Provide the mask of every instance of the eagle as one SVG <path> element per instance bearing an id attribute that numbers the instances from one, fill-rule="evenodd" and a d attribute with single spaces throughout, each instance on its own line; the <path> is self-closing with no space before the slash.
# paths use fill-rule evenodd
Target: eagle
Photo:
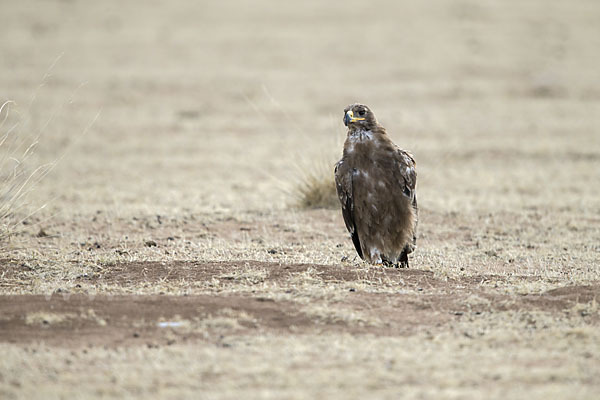
<path id="1" fill-rule="evenodd" d="M 365 105 L 356 103 L 345 107 L 343 121 L 348 129 L 341 160 L 336 163 L 334 172 L 337 193 L 341 203 L 343 219 L 352 239 L 355 248 L 360 258 L 374 264 L 409 268 L 408 255 L 415 249 L 418 214 L 416 191 L 416 164 L 412 155 L 394 144 L 387 134 L 385 129 L 377 120 L 373 112 Z"/>

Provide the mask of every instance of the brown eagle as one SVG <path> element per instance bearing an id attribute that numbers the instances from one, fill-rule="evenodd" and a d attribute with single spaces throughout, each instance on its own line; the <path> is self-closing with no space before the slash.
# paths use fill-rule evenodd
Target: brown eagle
<path id="1" fill-rule="evenodd" d="M 416 194 L 416 164 L 411 154 L 401 149 L 390 140 L 384 127 L 379 124 L 374 114 L 366 105 L 354 104 L 345 108 L 343 121 L 348 128 L 342 159 L 335 165 L 335 179 L 337 191 L 342 207 L 343 218 L 357 252 L 362 259 L 372 263 L 408 267 L 408 254 L 415 249 L 418 212 Z"/>

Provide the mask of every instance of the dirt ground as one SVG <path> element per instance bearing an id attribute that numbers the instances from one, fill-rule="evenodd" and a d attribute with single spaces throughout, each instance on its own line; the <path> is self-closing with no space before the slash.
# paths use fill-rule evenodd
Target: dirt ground
<path id="1" fill-rule="evenodd" d="M 0 105 L 10 100 L 0 114 L 1 215 L 15 170 L 32 177 L 26 193 L 4 218 L 18 223 L 0 253 L 0 398 L 103 398 L 309 399 L 316 398 L 597 399 L 600 392 L 600 59 L 600 5 L 595 1 L 359 1 L 294 3 L 270 1 L 145 2 L 131 1 L 28 0 L 0 3 Z M 420 213 L 418 245 L 408 270 L 370 266 L 358 260 L 338 209 L 299 209 L 297 185 L 309 171 L 330 178 L 344 139 L 342 108 L 356 100 L 370 105 L 395 142 L 413 152 L 417 161 Z M 22 151 L 34 142 L 34 152 L 25 158 Z"/>

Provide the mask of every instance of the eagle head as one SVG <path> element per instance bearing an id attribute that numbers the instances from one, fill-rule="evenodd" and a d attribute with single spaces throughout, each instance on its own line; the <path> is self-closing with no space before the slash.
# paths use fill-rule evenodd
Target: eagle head
<path id="1" fill-rule="evenodd" d="M 357 103 L 345 107 L 344 112 L 343 123 L 351 130 L 362 129 L 366 130 L 370 130 L 378 125 L 378 123 L 373 112 L 365 105 Z"/>

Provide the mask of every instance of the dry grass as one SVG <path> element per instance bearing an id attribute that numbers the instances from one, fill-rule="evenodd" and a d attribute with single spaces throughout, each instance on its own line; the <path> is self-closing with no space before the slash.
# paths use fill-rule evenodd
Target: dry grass
<path id="1" fill-rule="evenodd" d="M 2 373 L 7 384 L 3 392 L 7 396 L 19 393 L 28 398 L 57 397 L 64 392 L 64 387 L 73 387 L 81 397 L 178 397 L 191 392 L 202 392 L 205 396 L 231 399 L 243 397 L 300 399 L 320 397 L 357 399 L 366 397 L 387 398 L 478 398 L 484 389 L 489 398 L 512 398 L 517 399 L 558 397 L 563 398 L 592 399 L 596 397 L 598 385 L 591 385 L 598 373 L 598 348 L 589 346 L 599 340 L 598 331 L 587 327 L 564 327 L 549 319 L 547 328 L 540 330 L 515 330 L 517 326 L 527 326 L 527 317 L 506 314 L 497 319 L 495 323 L 505 324 L 509 329 L 489 334 L 467 324 L 441 335 L 422 334 L 400 338 L 370 338 L 367 343 L 364 338 L 347 335 L 296 336 L 291 338 L 277 336 L 225 338 L 223 347 L 199 343 L 193 346 L 177 344 L 147 351 L 136 348 L 107 349 L 95 348 L 75 350 L 49 348 L 42 345 L 31 346 L 26 349 L 1 344 L 6 368 Z M 46 373 L 41 376 L 33 366 L 45 366 Z M 565 350 L 575 355 L 568 360 L 561 357 Z M 581 336 L 570 333 L 580 328 Z M 36 383 L 35 388 L 28 383 L 33 379 Z M 76 379 L 85 376 L 85 383 Z"/>
<path id="2" fill-rule="evenodd" d="M 29 224 L 32 216 L 44 209 L 45 204 L 36 199 L 33 193 L 41 182 L 55 166 L 55 162 L 42 163 L 36 158 L 35 152 L 39 143 L 39 136 L 27 131 L 30 121 L 17 110 L 10 109 L 15 106 L 13 101 L 5 101 L 0 107 L 0 250 L 6 250 L 10 238 L 20 232 L 23 224 Z M 41 228 L 37 233 L 41 238 L 47 234 Z M 40 228 L 37 224 L 33 226 Z"/>
<path id="3" fill-rule="evenodd" d="M 26 212 L 25 205 L 26 197 L 31 188 L 32 184 L 36 179 L 36 170 L 32 173 L 28 172 L 27 160 L 31 156 L 35 143 L 24 146 L 23 140 L 19 137 L 17 129 L 19 123 L 10 118 L 10 107 L 13 102 L 7 101 L 0 105 L 0 221 L 0 243 L 4 247 L 9 237 L 13 234 L 21 221 L 22 215 Z"/>
<path id="4" fill-rule="evenodd" d="M 297 199 L 298 205 L 301 209 L 315 209 L 320 208 L 333 209 L 339 207 L 339 200 L 337 194 L 333 177 L 333 167 L 328 169 L 317 163 L 304 171 L 299 183 L 296 186 L 294 195 Z"/>
<path id="5" fill-rule="evenodd" d="M 26 145 L 8 153 L 1 178 L 24 183 L 38 165 L 49 165 L 71 149 L 49 176 L 30 187 L 7 184 L 1 216 L 16 245 L 3 250 L 0 294 L 122 294 L 259 298 L 291 305 L 319 323 L 300 334 L 256 330 L 245 334 L 255 320 L 239 310 L 223 310 L 201 319 L 179 318 L 175 309 L 159 321 L 180 321 L 184 333 L 207 335 L 158 347 L 150 341 L 107 348 L 97 345 L 68 348 L 38 344 L 1 343 L 0 398 L 115 397 L 189 397 L 201 391 L 208 398 L 596 398 L 600 385 L 597 300 L 541 310 L 526 307 L 524 302 L 564 287 L 597 287 L 600 280 L 600 136 L 600 89 L 598 81 L 599 7 L 596 1 L 463 2 L 398 2 L 290 3 L 260 0 L 251 5 L 181 1 L 148 8 L 136 2 L 14 2 L 0 14 L 3 29 L 0 62 L 2 96 L 26 105 L 39 86 L 39 94 L 28 113 L 28 132 L 44 133 L 44 143 L 32 156 Z M 340 152 L 341 110 L 354 100 L 370 104 L 396 144 L 415 153 L 419 170 L 420 220 L 418 246 L 411 260 L 412 271 L 381 275 L 357 260 L 343 223 L 332 181 L 333 164 Z M 191 273 L 172 280 L 168 267 L 157 279 L 106 279 L 115 266 L 136 262 L 196 269 L 212 261 L 224 261 L 223 270 L 204 280 Z M 59 324 L 43 324 L 49 315 L 29 314 L 30 329 L 55 329 L 80 320 L 110 331 L 112 320 L 76 309 Z M 347 277 L 328 277 L 315 268 L 271 280 L 269 266 L 248 267 L 243 260 L 280 264 L 305 263 L 327 265 Z M 406 315 L 407 308 L 395 309 L 400 300 L 421 312 L 408 329 L 379 334 L 393 318 Z M 433 287 L 402 275 L 415 271 L 453 285 Z M 436 295 L 461 305 L 457 315 L 436 309 Z M 75 139 L 101 107 L 102 115 L 83 141 Z M 49 205 L 13 230 L 31 212 L 20 206 L 45 204 Z M 64 52 L 65 56 L 49 75 L 48 63 Z M 298 164 L 307 174 L 296 188 Z M 289 208 L 290 190 L 298 204 Z M 347 335 L 351 327 L 365 329 Z"/>

